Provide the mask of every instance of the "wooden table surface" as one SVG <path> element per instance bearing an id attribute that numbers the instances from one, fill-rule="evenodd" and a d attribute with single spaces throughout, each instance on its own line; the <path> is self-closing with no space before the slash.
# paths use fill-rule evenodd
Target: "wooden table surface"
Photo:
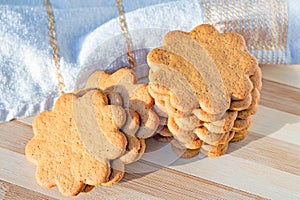
<path id="1" fill-rule="evenodd" d="M 259 110 L 255 117 L 248 136 L 245 140 L 237 143 L 232 143 L 227 154 L 218 158 L 210 159 L 200 154 L 192 159 L 177 159 L 169 145 L 155 142 L 151 139 L 147 141 L 147 153 L 136 163 L 127 166 L 124 179 L 112 187 L 97 187 L 88 194 L 81 194 L 74 199 L 203 199 L 300 199 L 300 66 L 264 65 L 262 69 L 263 73 L 263 87 Z M 32 138 L 33 134 L 31 127 L 32 118 L 19 120 L 0 124 L 0 199 L 69 199 L 62 196 L 56 188 L 48 189 L 41 188 L 35 181 L 35 167 L 28 162 L 24 155 L 24 149 L 27 142 Z"/>

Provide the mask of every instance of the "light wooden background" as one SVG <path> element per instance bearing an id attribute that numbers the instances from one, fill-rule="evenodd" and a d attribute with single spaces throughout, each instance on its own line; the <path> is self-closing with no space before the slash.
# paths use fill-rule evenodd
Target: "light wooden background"
<path id="1" fill-rule="evenodd" d="M 88 194 L 82 194 L 73 199 L 202 199 L 300 199 L 300 66 L 264 65 L 262 69 L 263 73 L 263 88 L 259 111 L 256 115 L 249 136 L 243 141 L 231 144 L 228 153 L 224 156 L 214 159 L 209 159 L 200 155 L 192 159 L 180 159 L 167 166 L 159 166 L 163 163 L 169 163 L 177 159 L 168 145 L 148 140 L 148 151 L 139 162 L 127 166 L 127 172 L 123 180 L 118 184 L 112 187 L 98 187 Z M 49 189 L 44 189 L 37 185 L 35 178 L 35 167 L 28 162 L 24 155 L 24 147 L 33 134 L 31 127 L 32 118 L 22 119 L 0 124 L 0 199 L 67 199 L 58 192 L 57 188 Z"/>

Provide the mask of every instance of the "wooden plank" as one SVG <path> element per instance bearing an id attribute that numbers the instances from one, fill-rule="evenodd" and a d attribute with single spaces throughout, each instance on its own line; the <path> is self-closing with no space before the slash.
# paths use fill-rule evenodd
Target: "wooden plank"
<path id="1" fill-rule="evenodd" d="M 262 135 L 270 137 L 275 138 L 282 141 L 283 142 L 287 142 L 293 144 L 300 145 L 300 139 L 299 135 L 300 125 L 300 116 L 290 114 L 273 109 L 263 106 L 259 106 L 258 113 L 254 115 L 252 124 L 250 128 L 251 131 L 258 133 Z"/>
<path id="2" fill-rule="evenodd" d="M 246 159 L 246 160 L 280 170 L 281 171 L 293 174 L 300 176 L 300 145 L 297 145 L 289 143 L 276 139 L 252 132 L 250 132 L 248 136 L 243 140 L 239 142 L 229 144 L 231 145 L 227 153 L 235 157 Z"/>
<path id="3" fill-rule="evenodd" d="M 262 105 L 278 110 L 286 112 L 300 116 L 300 89 L 298 88 L 286 85 L 263 79 L 263 85 L 261 94 L 261 98 L 259 104 Z"/>
<path id="4" fill-rule="evenodd" d="M 270 168 L 274 168 L 280 171 L 287 172 L 293 174 L 299 174 L 299 165 L 297 165 L 299 159 L 298 155 L 299 147 L 294 145 L 299 144 L 296 140 L 300 138 L 296 135 L 298 134 L 290 135 L 293 137 L 286 137 L 285 141 L 280 139 L 286 134 L 289 133 L 294 133 L 288 127 L 283 130 L 287 129 L 287 132 L 281 130 L 282 126 L 279 122 L 283 118 L 289 122 L 295 123 L 300 121 L 299 115 L 297 116 L 261 106 L 257 115 L 259 117 L 258 119 L 262 123 L 254 122 L 254 126 L 258 130 L 262 130 L 262 133 L 267 135 L 255 135 L 251 134 L 250 137 L 240 143 L 233 144 L 233 150 L 231 146 L 229 153 L 232 152 L 230 156 L 247 160 L 258 165 L 265 166 Z M 159 156 L 160 158 L 165 159 L 171 155 L 175 154 L 169 149 Z M 30 135 L 26 140 L 30 139 L 32 137 L 32 133 L 30 127 L 26 125 L 15 122 L 10 123 L 15 124 L 29 128 Z M 272 120 L 272 124 L 265 120 L 267 115 Z M 143 187 L 140 192 L 144 194 L 144 190 L 149 190 L 149 187 Z M 295 141 L 297 143 L 292 145 L 287 142 L 288 140 Z M 274 131 L 274 124 L 278 124 L 279 126 Z M 118 184 L 118 187 L 122 187 L 125 188 L 130 186 L 128 185 L 122 186 Z M 277 129 L 281 131 L 273 136 Z M 293 164 L 288 163 L 292 160 L 294 160 Z M 22 145 L 18 147 L 19 149 L 23 148 Z M 151 143 L 148 147 L 148 149 L 151 148 Z M 17 143 L 12 140 L 11 143 Z M 297 126 L 293 129 L 297 130 Z M 20 137 L 12 137 L 15 139 Z M 164 187 L 164 185 L 160 185 L 160 187 Z M 186 173 L 183 170 L 182 173 Z M 142 185 L 144 183 L 138 183 Z M 97 187 L 95 191 L 98 191 Z M 23 134 L 19 132 L 21 135 Z M 231 186 L 230 184 L 227 186 Z M 298 123 L 295 124 L 299 125 Z"/>
<path id="5" fill-rule="evenodd" d="M 0 180 L 0 199 L 5 200 L 21 200 L 19 199 L 26 200 L 33 200 L 31 199 L 40 200 L 46 200 L 44 199 L 51 200 L 55 200 L 55 198 L 50 197 L 28 189 L 23 188 L 7 182 L 3 181 Z"/>
<path id="6" fill-rule="evenodd" d="M 29 139 L 33 137 L 33 132 L 31 126 L 21 123 L 17 121 L 12 121 L 8 123 L 4 123 L 0 124 L 0 147 L 19 153 L 24 154 L 25 148 L 26 145 L 29 140 Z"/>
<path id="7" fill-rule="evenodd" d="M 262 69 L 263 77 L 264 79 L 280 83 L 298 88 L 300 88 L 300 65 L 260 65 L 261 69 Z"/>
<path id="8" fill-rule="evenodd" d="M 19 119 L 17 120 L 23 123 L 28 125 L 32 125 L 34 118 L 34 116 L 25 118 L 21 119 Z"/>
<path id="9" fill-rule="evenodd" d="M 80 194 L 79 196 L 70 198 L 62 196 L 58 191 L 56 187 L 49 189 L 41 188 L 37 183 L 35 179 L 35 166 L 31 165 L 26 159 L 24 155 L 6 149 L 0 148 L 0 174 L 1 180 L 39 193 L 50 197 L 64 200 L 73 199 L 93 200 L 94 198 L 101 199 L 113 200 L 118 199 L 127 199 L 156 200 L 157 198 L 151 195 L 142 193 L 136 190 L 125 187 L 120 184 L 115 185 L 112 187 L 103 187 L 99 186 L 94 189 L 89 193 L 85 194 Z"/>
<path id="10" fill-rule="evenodd" d="M 180 159 L 172 152 L 171 148 L 165 148 L 163 152 L 157 156 L 157 152 L 153 153 L 150 152 L 145 154 L 142 159 L 155 164 L 159 165 L 166 159 L 172 160 L 175 162 L 169 163 L 166 167 L 207 180 L 253 194 L 272 199 L 297 199 L 300 195 L 300 191 L 298 190 L 300 183 L 299 171 L 299 157 L 297 151 L 291 155 L 287 154 L 293 151 L 292 146 L 287 146 L 292 148 L 287 152 L 282 145 L 271 145 L 275 139 L 262 136 L 257 138 L 250 137 L 244 146 L 240 147 L 230 147 L 229 154 L 213 159 L 207 158 L 200 154 L 192 159 Z M 278 155 L 274 155 L 271 151 L 279 152 L 283 149 L 286 154 L 282 153 Z M 136 167 L 135 171 L 141 170 L 145 172 L 145 169 Z M 267 140 L 269 144 L 265 145 L 266 141 L 262 139 Z M 260 149 L 255 149 L 258 145 Z M 258 139 L 254 141 L 250 139 Z M 289 184 L 293 181 L 293 185 Z M 138 164 L 137 162 L 132 165 Z"/>
<path id="11" fill-rule="evenodd" d="M 239 158 L 229 154 L 213 159 L 200 159 L 196 157 L 188 161 L 184 161 L 180 159 L 174 163 L 169 168 L 208 180 L 253 194 L 255 194 L 270 199 L 300 199 L 300 193 L 299 188 L 300 184 L 300 180 L 299 176 L 276 169 L 250 161 L 247 159 Z M 249 157 L 254 155 L 248 154 Z"/>
<path id="12" fill-rule="evenodd" d="M 194 176 L 189 175 L 182 172 L 171 169 L 157 165 L 146 161 L 142 160 L 134 164 L 126 166 L 126 169 L 128 172 L 124 178 L 126 182 L 121 184 L 125 184 L 127 188 L 133 188 L 143 193 L 149 194 L 166 199 L 263 199 L 262 197 L 239 190 L 207 180 Z M 140 169 L 147 170 L 151 173 L 133 173 Z"/>
<path id="13" fill-rule="evenodd" d="M 74 199 L 171 199 L 206 199 L 210 198 L 235 199 L 259 199 L 264 197 L 271 199 L 300 199 L 300 139 L 299 135 L 300 125 L 300 105 L 298 100 L 300 93 L 300 65 L 298 66 L 262 66 L 264 81 L 261 100 L 258 113 L 254 117 L 250 135 L 243 141 L 231 144 L 227 155 L 214 159 L 208 159 L 201 154 L 191 159 L 179 159 L 166 144 L 156 143 L 152 140 L 147 141 L 147 152 L 140 161 L 126 167 L 126 175 L 120 183 L 112 187 L 97 187 L 89 193 L 75 197 Z M 36 199 L 54 198 L 61 199 L 73 199 L 64 197 L 55 189 L 44 189 L 37 185 L 35 178 L 35 167 L 28 162 L 24 155 L 24 149 L 27 142 L 33 135 L 31 125 L 33 118 L 29 118 L 7 123 L 0 124 L 0 199 L 23 199 L 31 196 Z M 160 167 L 166 160 L 170 162 Z"/>
<path id="14" fill-rule="evenodd" d="M 33 191 L 36 192 L 40 193 L 53 198 L 61 199 L 61 195 L 57 190 L 53 189 L 45 189 L 40 187 L 35 180 L 35 167 L 29 163 L 26 159 L 24 155 L 22 155 L 19 153 L 11 151 L 6 149 L 0 148 L 0 164 L 1 168 L 0 173 L 1 180 Z"/>
<path id="15" fill-rule="evenodd" d="M 112 187 L 96 187 L 91 193 L 80 195 L 75 199 L 93 199 L 96 195 L 99 199 L 102 197 L 106 199 L 119 199 L 115 197 L 120 197 L 120 199 L 129 199 L 134 197 L 137 199 L 154 199 L 163 197 L 164 199 L 169 198 L 175 199 L 182 198 L 196 199 L 203 198 L 221 198 L 226 196 L 226 199 L 235 199 L 239 198 L 248 199 L 256 199 L 260 196 L 250 194 L 230 187 L 228 187 L 182 173 L 159 167 L 150 163 L 141 162 L 139 168 L 155 167 L 155 170 L 151 173 L 146 175 L 144 174 L 139 174 L 127 173 L 122 182 Z M 62 197 L 58 192 L 56 188 L 50 189 L 45 189 L 41 188 L 35 183 L 34 176 L 34 167 L 28 164 L 21 155 L 17 155 L 17 153 L 11 152 L 6 152 L 2 149 L 0 149 L 2 161 L 5 157 L 5 161 L 0 164 L 2 166 L 1 175 L 5 180 L 20 185 L 29 189 L 35 191 L 61 199 Z M 135 166 L 128 166 L 128 170 L 135 171 Z M 13 163 L 18 164 L 17 166 L 11 164 Z M 19 170 L 21 165 L 23 170 Z M 9 153 L 12 155 L 8 157 Z"/>

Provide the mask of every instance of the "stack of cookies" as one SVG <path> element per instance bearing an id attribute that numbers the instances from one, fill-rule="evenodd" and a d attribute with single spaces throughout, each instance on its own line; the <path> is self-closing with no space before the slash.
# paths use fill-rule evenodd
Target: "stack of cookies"
<path id="1" fill-rule="evenodd" d="M 256 113 L 261 87 L 261 72 L 256 60 L 253 56 L 248 53 L 244 40 L 239 34 L 233 33 L 220 34 L 213 26 L 207 25 L 200 25 L 190 32 L 174 31 L 168 33 L 164 38 L 162 47 L 154 49 L 148 54 L 147 60 L 150 68 L 148 91 L 155 100 L 155 111 L 160 115 L 162 128 L 158 130 L 160 140 L 169 140 L 174 137 L 172 141 L 174 151 L 184 157 L 191 157 L 195 155 L 200 151 L 210 157 L 220 156 L 226 152 L 230 141 L 238 141 L 244 138 L 248 131 L 251 121 L 252 115 Z M 167 121 L 165 126 L 163 121 Z"/>
<path id="2" fill-rule="evenodd" d="M 34 138 L 30 140 L 26 147 L 26 156 L 33 164 L 37 165 L 36 177 L 39 184 L 44 187 L 48 187 L 58 186 L 60 192 L 67 196 L 74 196 L 81 192 L 89 192 L 94 186 L 101 185 L 111 185 L 121 180 L 124 174 L 124 166 L 140 159 L 146 149 L 145 139 L 151 137 L 155 132 L 159 123 L 159 118 L 152 109 L 154 101 L 147 91 L 147 85 L 141 84 L 136 84 L 135 76 L 131 70 L 127 69 L 121 69 L 112 74 L 101 71 L 95 72 L 89 79 L 86 88 L 78 91 L 76 94 L 69 94 L 63 93 L 57 101 L 53 110 L 43 112 L 36 117 L 33 124 Z"/>

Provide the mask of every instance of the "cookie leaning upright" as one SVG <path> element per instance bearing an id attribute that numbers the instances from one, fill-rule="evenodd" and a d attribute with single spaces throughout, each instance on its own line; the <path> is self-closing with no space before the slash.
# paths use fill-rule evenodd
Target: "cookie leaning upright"
<path id="1" fill-rule="evenodd" d="M 175 138 L 183 148 L 192 149 L 202 148 L 202 152 L 212 157 L 218 156 L 226 152 L 228 146 L 228 142 L 233 139 L 236 131 L 241 135 L 233 140 L 239 140 L 249 128 L 251 117 L 255 112 L 261 86 L 261 73 L 256 60 L 253 56 L 248 53 L 244 40 L 239 34 L 233 33 L 220 34 L 212 25 L 200 25 L 190 32 L 174 31 L 167 33 L 164 38 L 162 47 L 154 49 L 148 54 L 147 60 L 150 68 L 149 77 L 149 91 L 155 100 L 155 102 L 168 116 L 168 127 Z M 252 99 L 253 93 L 255 97 Z"/>
<path id="2" fill-rule="evenodd" d="M 37 165 L 36 178 L 40 186 L 48 188 L 57 186 L 60 192 L 67 196 L 74 196 L 81 192 L 86 192 L 87 188 L 92 189 L 93 186 L 104 184 L 110 181 L 112 172 L 111 165 L 111 161 L 119 158 L 126 153 L 127 140 L 125 134 L 118 129 L 122 127 L 126 120 L 126 111 L 120 106 L 108 105 L 108 100 L 105 94 L 99 90 L 91 90 L 80 96 L 72 94 L 62 94 L 57 101 L 53 110 L 43 112 L 36 117 L 33 123 L 34 137 L 27 143 L 25 152 L 27 159 L 34 164 Z M 77 112 L 77 110 L 84 110 L 84 112 Z"/>
<path id="3" fill-rule="evenodd" d="M 135 111 L 139 114 L 141 122 L 140 126 L 135 135 L 140 138 L 148 138 L 152 136 L 155 132 L 159 124 L 159 119 L 156 113 L 152 109 L 154 102 L 153 98 L 150 95 L 146 84 L 137 84 L 136 77 L 132 70 L 127 68 L 121 68 L 112 74 L 102 71 L 97 71 L 92 74 L 89 79 L 86 85 L 86 88 L 98 88 L 106 92 L 111 92 L 119 94 L 123 100 L 122 106 L 126 108 L 131 109 Z"/>
<path id="4" fill-rule="evenodd" d="M 33 164 L 37 165 L 37 179 L 41 186 L 46 187 L 51 187 L 57 185 L 61 193 L 67 196 L 71 196 L 91 190 L 94 186 L 101 185 L 109 186 L 119 181 L 124 177 L 125 165 L 139 160 L 146 148 L 145 139 L 153 135 L 159 124 L 159 118 L 152 109 L 154 101 L 148 92 L 146 84 L 136 84 L 135 77 L 131 69 L 123 68 L 110 75 L 103 71 L 98 71 L 91 75 L 85 88 L 77 91 L 76 94 L 67 94 L 63 93 L 57 101 L 53 110 L 43 112 L 35 118 L 33 126 L 35 137 L 26 145 L 26 156 Z"/>

